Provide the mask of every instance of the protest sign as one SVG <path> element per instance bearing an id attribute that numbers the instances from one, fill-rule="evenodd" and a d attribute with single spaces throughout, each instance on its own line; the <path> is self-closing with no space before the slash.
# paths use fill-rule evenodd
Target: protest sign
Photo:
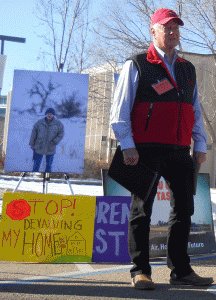
<path id="1" fill-rule="evenodd" d="M 94 241 L 93 256 L 93 262 L 107 262 L 124 263 L 131 262 L 128 252 L 128 244 L 127 240 L 128 234 L 128 223 L 131 197 L 111 197 L 105 196 L 103 197 L 97 197 L 96 208 Z"/>
<path id="2" fill-rule="evenodd" d="M 6 261 L 29 262 L 59 263 L 78 262 L 90 262 L 92 258 L 93 239 L 96 197 L 86 196 L 50 195 L 27 193 L 5 193 L 3 200 L 2 217 L 0 223 L 0 260 Z"/>
<path id="3" fill-rule="evenodd" d="M 200 173 L 198 176 L 197 192 L 194 198 L 195 213 L 192 217 L 192 222 L 188 245 L 188 253 L 192 255 L 214 253 L 216 249 L 215 240 L 214 228 L 212 214 L 210 191 L 210 183 L 209 174 Z M 167 246 L 168 224 L 170 209 L 170 202 L 172 195 L 172 191 L 170 190 L 168 185 L 163 177 L 160 178 L 157 191 L 154 201 L 151 219 L 150 234 L 150 238 L 149 242 L 150 246 L 150 258 L 166 256 Z M 121 197 L 116 197 L 116 203 L 118 198 L 127 198 L 131 201 L 130 197 L 123 197 L 130 195 L 129 191 L 108 176 L 106 170 L 103 170 L 103 182 L 104 194 L 107 196 L 123 196 Z"/>
<path id="4" fill-rule="evenodd" d="M 197 191 L 196 195 L 194 197 L 194 213 L 191 218 L 192 223 L 188 243 L 188 253 L 191 255 L 215 253 L 215 239 L 211 205 L 210 188 L 210 183 L 209 174 L 200 173 L 198 174 Z M 154 201 L 153 210 L 151 221 L 150 242 L 150 257 L 166 256 L 168 228 L 168 223 L 170 208 L 170 201 L 173 196 L 164 178 L 161 178 L 158 187 L 157 193 Z"/>

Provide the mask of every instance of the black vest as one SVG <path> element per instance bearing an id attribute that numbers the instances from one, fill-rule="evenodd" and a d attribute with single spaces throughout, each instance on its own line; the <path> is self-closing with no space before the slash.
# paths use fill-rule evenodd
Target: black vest
<path id="1" fill-rule="evenodd" d="M 131 115 L 131 122 L 133 137 L 135 144 L 140 143 L 168 144 L 182 146 L 189 146 L 191 143 L 192 132 L 194 124 L 193 97 L 196 79 L 195 67 L 189 62 L 178 58 L 175 63 L 175 69 L 176 83 L 172 78 L 163 61 L 158 56 L 154 61 L 154 55 L 152 60 L 148 61 L 146 53 L 142 53 L 129 58 L 133 60 L 139 73 L 139 80 L 136 97 Z M 162 81 L 163 79 L 167 79 L 172 84 L 173 88 L 166 92 L 159 95 L 152 85 Z"/>

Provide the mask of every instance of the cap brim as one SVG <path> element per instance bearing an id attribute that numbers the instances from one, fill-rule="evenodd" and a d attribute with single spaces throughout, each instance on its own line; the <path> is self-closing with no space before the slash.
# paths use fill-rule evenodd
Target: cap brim
<path id="1" fill-rule="evenodd" d="M 177 20 L 179 24 L 179 25 L 183 26 L 184 24 L 182 20 L 180 18 L 176 17 L 168 17 L 170 18 L 166 18 L 158 22 L 159 24 L 164 25 L 168 23 L 169 21 L 173 20 Z"/>

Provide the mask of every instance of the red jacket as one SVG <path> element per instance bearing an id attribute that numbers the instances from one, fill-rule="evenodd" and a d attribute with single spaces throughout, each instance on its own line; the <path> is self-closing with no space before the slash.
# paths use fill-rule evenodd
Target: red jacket
<path id="1" fill-rule="evenodd" d="M 171 76 L 165 65 L 152 44 L 146 53 L 139 54 L 130 58 L 134 61 L 139 72 L 139 82 L 135 101 L 131 115 L 133 137 L 135 144 L 140 143 L 146 143 L 167 144 L 183 146 L 188 146 L 191 144 L 192 132 L 195 120 L 193 106 L 193 96 L 196 80 L 195 68 L 190 62 L 178 57 L 175 63 L 175 73 L 177 84 L 176 83 Z M 170 90 L 159 95 L 153 86 L 159 82 L 167 82 L 167 79 L 172 86 Z"/>

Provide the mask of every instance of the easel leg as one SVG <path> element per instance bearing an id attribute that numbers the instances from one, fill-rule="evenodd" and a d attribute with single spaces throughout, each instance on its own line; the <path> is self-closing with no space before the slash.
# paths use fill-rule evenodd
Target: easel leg
<path id="1" fill-rule="evenodd" d="M 23 172 L 21 175 L 21 177 L 16 187 L 13 191 L 14 194 L 17 190 L 22 181 L 26 174 L 26 172 Z"/>
<path id="2" fill-rule="evenodd" d="M 64 174 L 65 176 L 65 180 L 66 180 L 68 184 L 72 195 L 74 195 L 74 193 L 72 187 L 70 183 L 68 174 Z"/>
<path id="3" fill-rule="evenodd" d="M 44 172 L 43 185 L 43 194 L 47 194 L 48 192 L 48 181 L 50 180 L 49 173 Z"/>

